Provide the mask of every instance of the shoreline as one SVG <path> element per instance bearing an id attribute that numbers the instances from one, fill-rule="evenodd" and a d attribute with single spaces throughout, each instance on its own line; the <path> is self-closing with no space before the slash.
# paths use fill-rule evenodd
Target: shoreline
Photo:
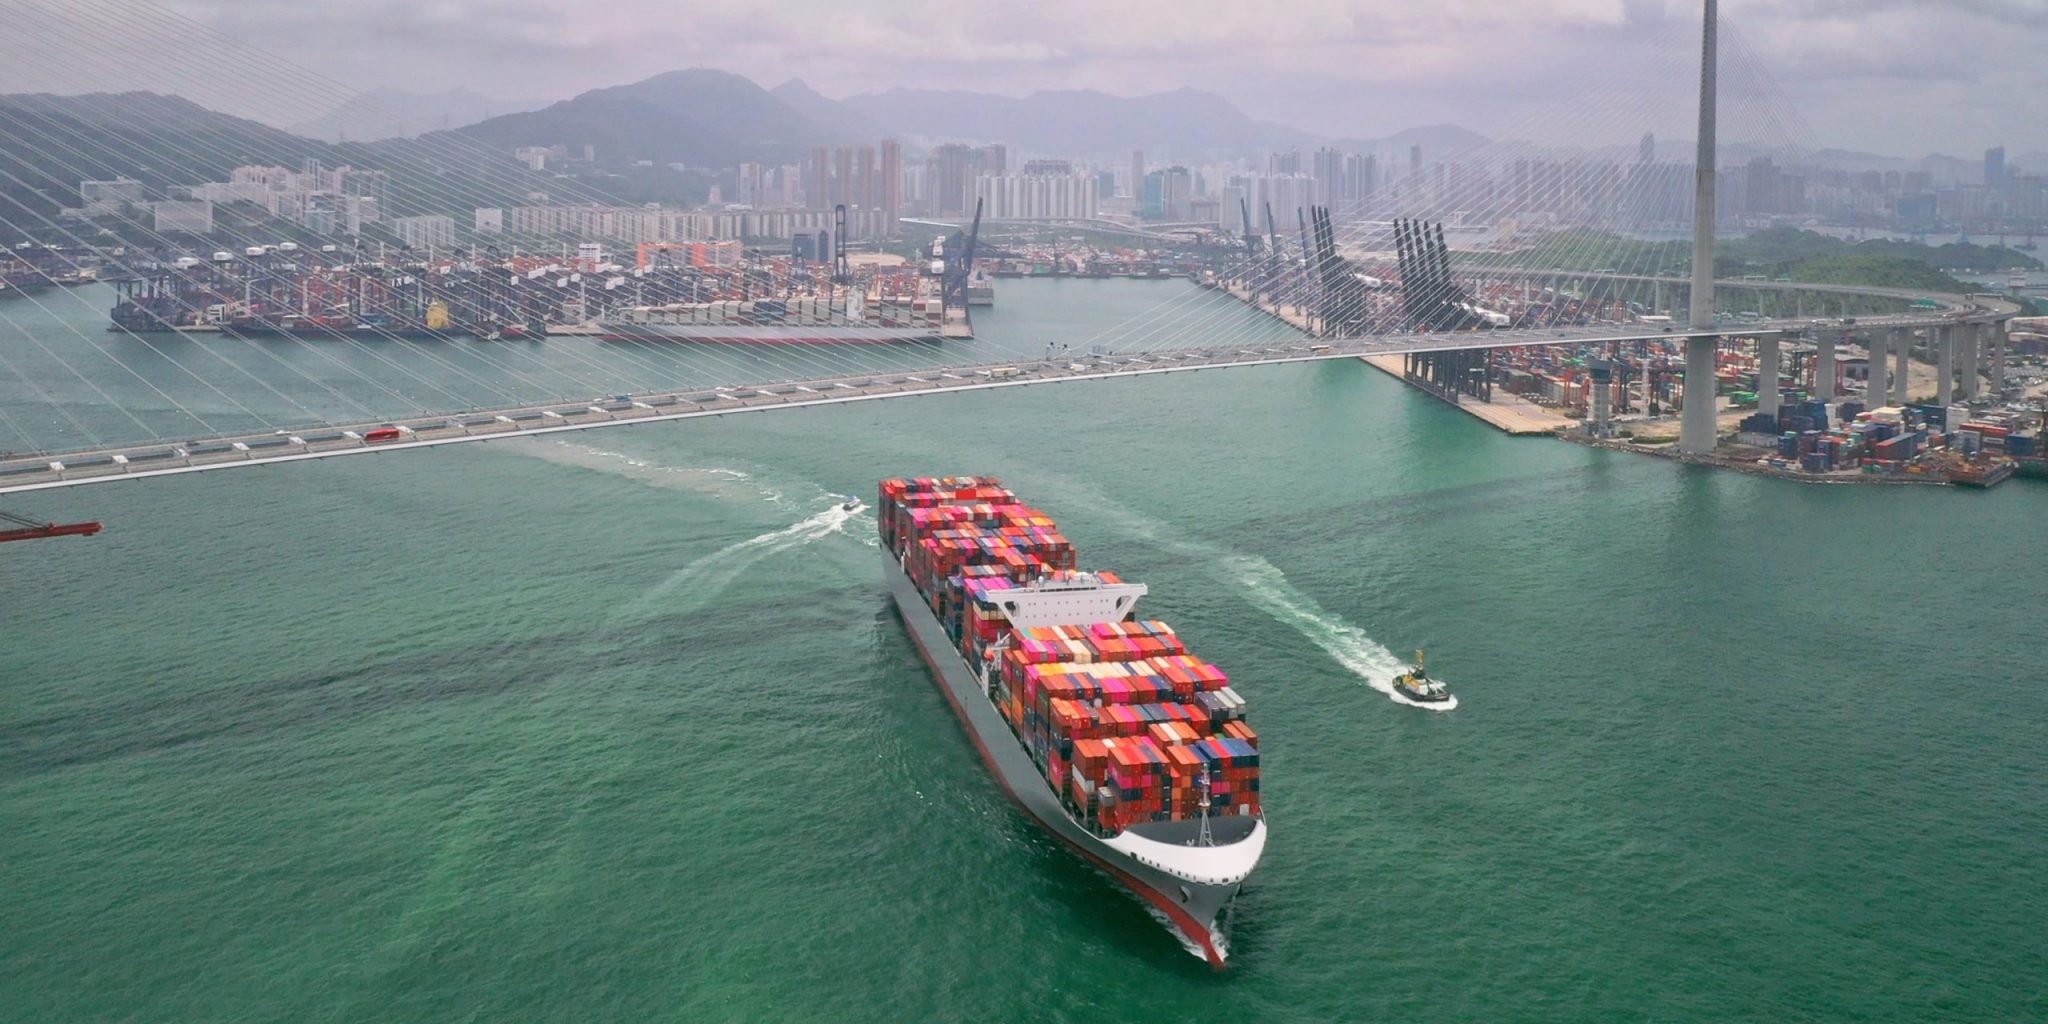
<path id="1" fill-rule="evenodd" d="M 1581 422 L 1548 410 L 1515 396 L 1485 401 L 1465 395 L 1454 403 L 1424 388 L 1416 387 L 1418 391 L 1428 394 L 1511 436 L 1550 436 L 1577 428 Z M 1403 370 L 1403 356 L 1361 356 L 1360 360 L 1407 385 Z"/>

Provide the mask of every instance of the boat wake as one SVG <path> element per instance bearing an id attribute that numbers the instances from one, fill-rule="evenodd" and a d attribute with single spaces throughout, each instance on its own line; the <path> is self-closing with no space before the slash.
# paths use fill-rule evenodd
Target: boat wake
<path id="1" fill-rule="evenodd" d="M 1263 557 L 1246 555 L 1200 541 L 1190 541 L 1165 524 L 1096 493 L 1076 494 L 1079 502 L 1121 521 L 1127 530 L 1147 542 L 1207 564 L 1221 565 L 1226 579 L 1239 587 L 1253 604 L 1318 647 L 1393 702 L 1434 711 L 1450 711 L 1458 706 L 1457 698 L 1435 703 L 1419 703 L 1399 694 L 1392 685 L 1395 678 L 1413 668 L 1389 650 L 1294 587 L 1281 570 Z"/>
<path id="2" fill-rule="evenodd" d="M 1448 711 L 1457 708 L 1457 697 L 1436 704 L 1412 701 L 1394 689 L 1394 679 L 1413 668 L 1355 626 L 1323 608 L 1316 601 L 1293 586 L 1276 566 L 1258 556 L 1235 555 L 1225 558 L 1225 565 L 1255 606 L 1296 631 L 1395 703 L 1436 711 Z"/>
<path id="3" fill-rule="evenodd" d="M 628 615 L 644 610 L 680 591 L 685 592 L 681 604 L 668 606 L 668 610 L 695 608 L 716 595 L 761 561 L 776 555 L 844 532 L 848 523 L 860 517 L 862 512 L 843 509 L 835 505 L 785 527 L 734 543 L 691 562 L 651 588 L 621 614 Z"/>
<path id="4" fill-rule="evenodd" d="M 723 498 L 757 498 L 768 502 L 785 503 L 780 493 L 762 484 L 750 474 L 740 470 L 715 466 L 702 467 L 670 466 L 618 451 L 562 440 L 536 440 L 532 443 L 506 445 L 503 450 L 555 464 L 591 470 L 642 482 L 652 486 L 686 489 Z"/>

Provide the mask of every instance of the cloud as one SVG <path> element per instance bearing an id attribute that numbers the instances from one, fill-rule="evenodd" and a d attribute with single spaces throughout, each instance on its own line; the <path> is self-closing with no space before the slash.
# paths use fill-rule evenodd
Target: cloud
<path id="1" fill-rule="evenodd" d="M 158 0 L 179 16 L 352 87 L 398 86 L 422 92 L 461 86 L 498 96 L 561 96 L 688 66 L 724 67 L 768 85 L 797 76 L 831 96 L 907 86 L 1020 94 L 1042 88 L 1095 88 L 1126 95 L 1193 86 L 1223 94 L 1256 115 L 1332 135 L 1372 136 L 1427 122 L 1454 121 L 1491 133 L 1534 127 L 1554 113 L 1629 137 L 1634 121 L 1672 131 L 1686 123 L 1700 7 L 1697 0 L 1294 0 L 1284 6 L 1217 0 L 1039 0 L 779 0 L 771 5 L 622 0 L 586 5 L 547 0 L 355 0 L 343 5 L 293 0 Z M 2021 149 L 2048 149 L 2048 130 L 2004 98 L 2048 94 L 2048 75 L 2037 55 L 2048 41 L 2048 0 L 1722 0 L 1730 38 L 1725 70 L 1736 118 L 1748 106 L 1766 123 L 1765 96 L 1786 108 L 1777 122 L 1809 127 L 1815 144 L 1910 154 L 1935 149 L 1966 151 L 2002 141 Z M 190 93 L 233 96 L 227 70 L 186 61 L 176 69 L 100 68 L 89 58 L 50 76 L 57 53 L 0 68 L 0 88 L 33 88 L 30 79 L 154 81 Z M 88 27 L 65 35 L 60 47 L 91 49 L 95 33 L 135 30 L 174 36 L 147 0 L 17 0 Z M 248 98 L 244 106 L 336 104 L 338 90 L 326 86 Z"/>

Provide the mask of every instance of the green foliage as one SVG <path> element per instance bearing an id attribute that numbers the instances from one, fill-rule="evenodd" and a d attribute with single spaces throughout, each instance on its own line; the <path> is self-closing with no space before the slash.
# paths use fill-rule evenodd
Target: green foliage
<path id="1" fill-rule="evenodd" d="M 1971 291 L 1970 287 L 1924 262 L 1903 256 L 1856 251 L 1815 257 L 1803 260 L 1786 268 L 1794 280 L 1803 282 L 1904 289 L 1953 294 Z"/>
<path id="2" fill-rule="evenodd" d="M 1774 228 L 1739 239 L 1726 240 L 1717 246 L 1716 276 L 1725 279 L 1756 276 L 1805 282 L 1900 288 L 1953 293 L 1968 292 L 1970 287 L 1943 272 L 1944 268 L 1986 272 L 2018 267 L 2041 270 L 2043 263 L 2017 250 L 1957 242 L 1935 248 L 1917 243 L 1887 240 L 1852 242 L 1797 228 Z M 1683 275 L 1691 263 L 1689 241 L 1645 242 L 1600 232 L 1570 231 L 1548 235 L 1522 250 L 1517 261 L 1525 266 L 1583 271 L 1614 269 L 1627 273 Z"/>

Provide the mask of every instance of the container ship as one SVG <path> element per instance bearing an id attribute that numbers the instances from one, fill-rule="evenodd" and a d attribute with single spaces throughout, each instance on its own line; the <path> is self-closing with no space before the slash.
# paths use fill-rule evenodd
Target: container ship
<path id="1" fill-rule="evenodd" d="M 858 289 L 837 303 L 829 298 L 787 298 L 685 303 L 622 309 L 598 321 L 602 338 L 614 341 L 675 341 L 714 344 L 848 344 L 934 341 L 963 335 L 948 330 L 943 301 L 931 297 L 867 305 Z"/>
<path id="2" fill-rule="evenodd" d="M 1148 589 L 1105 571 L 1080 571 L 1073 548 L 1044 513 L 1023 504 L 994 477 L 890 479 L 880 483 L 877 509 L 884 574 L 908 632 L 997 782 L 1029 818 L 1138 895 L 1179 934 L 1187 948 L 1219 969 L 1226 965 L 1231 907 L 1261 857 L 1268 836 L 1260 808 L 1258 736 L 1245 720 L 1246 703 L 1220 669 L 1190 654 L 1167 624 L 1138 618 L 1134 607 Z"/>

